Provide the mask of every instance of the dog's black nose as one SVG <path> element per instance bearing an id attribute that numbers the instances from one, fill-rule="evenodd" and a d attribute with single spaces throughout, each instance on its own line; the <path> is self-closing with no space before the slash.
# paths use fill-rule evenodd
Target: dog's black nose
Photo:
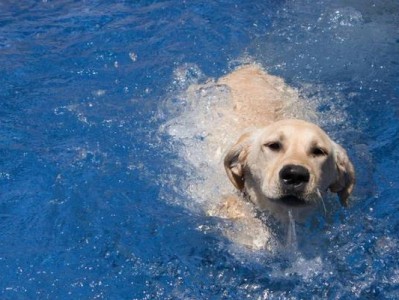
<path id="1" fill-rule="evenodd" d="M 281 183 L 285 189 L 292 191 L 301 191 L 309 181 L 310 179 L 310 175 L 308 169 L 302 166 L 298 165 L 286 165 L 281 169 L 279 174 Z"/>

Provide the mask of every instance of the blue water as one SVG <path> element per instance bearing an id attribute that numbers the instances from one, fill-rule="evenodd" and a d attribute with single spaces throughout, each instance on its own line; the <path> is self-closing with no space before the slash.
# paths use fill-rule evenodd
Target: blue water
<path id="1" fill-rule="evenodd" d="M 308 299 L 312 298 L 351 299 L 394 299 L 399 297 L 399 148 L 399 32 L 398 1 L 319 0 L 273 1 L 93 1 L 1 1 L 0 7 L 0 299 Z M 167 200 L 184 197 L 184 192 L 169 185 L 166 176 L 178 181 L 184 180 L 174 142 L 157 129 L 173 114 L 162 106 L 166 98 L 184 89 L 184 81 L 175 81 L 174 70 L 184 65 L 195 66 L 185 79 L 199 81 L 224 74 L 246 59 L 260 63 L 271 73 L 282 77 L 308 97 L 328 99 L 318 107 L 321 115 L 327 116 L 323 125 L 348 150 L 357 170 L 358 182 L 351 207 L 345 210 L 337 206 L 337 213 L 317 225 L 313 235 L 298 237 L 304 246 L 297 258 L 264 255 L 247 250 L 241 255 L 232 252 L 231 243 L 216 230 L 219 220 Z"/>

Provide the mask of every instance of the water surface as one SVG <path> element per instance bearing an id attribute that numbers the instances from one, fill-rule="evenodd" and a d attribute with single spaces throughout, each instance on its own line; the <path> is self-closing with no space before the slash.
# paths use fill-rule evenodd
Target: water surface
<path id="1" fill-rule="evenodd" d="M 398 239 L 399 223 L 398 150 L 399 40 L 397 25 L 399 7 L 396 1 L 257 1 L 198 1 L 194 3 L 181 1 L 48 1 L 0 2 L 0 187 L 0 294 L 2 299 L 212 299 L 361 298 L 396 299 L 399 292 Z M 237 247 L 218 233 L 221 220 L 209 217 L 195 205 L 181 185 L 188 178 L 183 169 L 186 163 L 177 152 L 181 148 L 178 142 L 158 129 L 182 111 L 179 100 L 171 108 L 168 104 L 191 84 L 223 75 L 245 61 L 257 62 L 298 89 L 317 106 L 323 128 L 348 149 L 357 169 L 358 183 L 351 207 L 345 210 L 336 205 L 328 216 L 302 228 L 296 226 L 299 254 L 273 256 Z M 201 175 L 190 174 L 192 180 Z"/>

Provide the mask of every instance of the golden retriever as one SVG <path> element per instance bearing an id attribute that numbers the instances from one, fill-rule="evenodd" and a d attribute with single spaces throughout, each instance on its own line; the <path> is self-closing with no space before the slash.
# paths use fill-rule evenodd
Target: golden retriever
<path id="1" fill-rule="evenodd" d="M 233 110 L 225 121 L 231 123 L 231 130 L 242 131 L 242 135 L 226 152 L 224 159 L 224 166 L 228 177 L 236 189 L 241 192 L 236 195 L 227 195 L 218 209 L 217 214 L 228 218 L 245 220 L 246 225 L 255 221 L 253 228 L 259 230 L 260 222 L 253 220 L 254 214 L 252 209 L 248 207 L 243 198 L 253 204 L 256 210 L 266 210 L 281 220 L 288 220 L 288 210 L 292 212 L 297 220 L 305 216 L 308 211 L 322 203 L 324 194 L 329 190 L 333 193 L 337 193 L 342 205 L 347 206 L 349 197 L 355 184 L 355 174 L 353 166 L 345 150 L 331 139 L 320 127 L 304 120 L 285 118 L 284 113 L 286 106 L 295 103 L 286 101 L 286 97 L 296 92 L 286 85 L 282 79 L 268 74 L 256 65 L 246 65 L 221 78 L 216 84 L 228 86 L 233 104 Z"/>
<path id="2" fill-rule="evenodd" d="M 185 187 L 190 196 L 212 215 L 234 220 L 222 230 L 231 240 L 254 249 L 265 249 L 273 250 L 275 246 L 273 236 L 267 224 L 257 217 L 259 211 L 267 211 L 281 221 L 287 221 L 290 216 L 299 221 L 315 208 L 323 206 L 323 195 L 329 190 L 338 194 L 342 204 L 346 206 L 355 182 L 354 169 L 344 149 L 329 138 L 324 131 L 308 120 L 318 120 L 310 101 L 301 98 L 296 90 L 290 87 L 280 78 L 269 74 L 256 64 L 248 64 L 239 68 L 216 81 L 211 80 L 204 84 L 191 84 L 183 93 L 185 110 L 177 117 L 169 121 L 164 127 L 171 135 L 180 140 L 184 147 L 179 153 L 190 166 L 199 176 L 192 180 L 188 177 Z M 184 78 L 184 69 L 177 75 Z M 229 188 L 229 179 L 233 185 Z M 223 169 L 223 161 L 227 176 Z"/>

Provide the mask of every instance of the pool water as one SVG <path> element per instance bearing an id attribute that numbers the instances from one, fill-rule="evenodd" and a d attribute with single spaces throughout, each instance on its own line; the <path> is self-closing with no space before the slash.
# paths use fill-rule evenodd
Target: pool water
<path id="1" fill-rule="evenodd" d="M 369 0 L 217 1 L 117 1 L 28 0 L 19 2 L 5 1 L 0 2 L 0 257 L 0 299 L 307 299 L 320 298 L 343 299 L 395 299 L 399 297 L 399 172 L 399 115 L 399 5 L 396 0 L 373 1 Z M 203 174 L 188 166 L 182 151 L 201 140 L 201 136 L 191 137 L 184 96 L 188 86 L 222 76 L 244 62 L 255 62 L 299 90 L 318 110 L 320 125 L 348 150 L 357 170 L 357 185 L 351 206 L 345 210 L 332 200 L 329 213 L 304 225 L 296 224 L 297 251 L 273 254 L 242 248 L 225 238 L 219 230 L 225 221 L 207 215 L 200 201 L 187 192 L 188 184 L 202 179 Z M 181 125 L 179 139 L 162 129 L 170 123 Z"/>

